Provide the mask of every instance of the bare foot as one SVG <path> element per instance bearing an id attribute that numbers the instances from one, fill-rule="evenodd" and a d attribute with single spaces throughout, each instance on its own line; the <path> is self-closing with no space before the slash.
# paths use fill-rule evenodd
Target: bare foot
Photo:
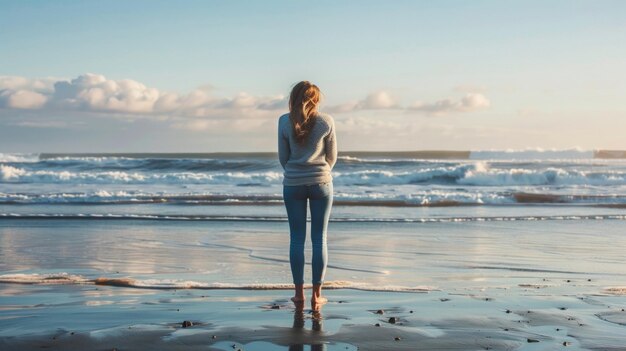
<path id="1" fill-rule="evenodd" d="M 311 301 L 311 308 L 313 311 L 317 311 L 320 310 L 321 306 L 327 303 L 329 301 L 324 297 L 318 296 L 320 297 L 313 297 Z"/>
<path id="2" fill-rule="evenodd" d="M 295 291 L 294 292 L 294 296 L 290 300 L 296 304 L 305 302 L 304 291 L 304 285 L 302 284 L 295 284 L 294 287 Z"/>
<path id="3" fill-rule="evenodd" d="M 305 297 L 303 296 L 295 296 L 291 298 L 291 301 L 295 303 L 303 303 L 305 301 Z"/>

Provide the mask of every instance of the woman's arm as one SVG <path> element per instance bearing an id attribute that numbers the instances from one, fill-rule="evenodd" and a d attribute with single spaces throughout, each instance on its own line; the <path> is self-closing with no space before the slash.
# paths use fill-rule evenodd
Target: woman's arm
<path id="1" fill-rule="evenodd" d="M 338 155 L 336 138 L 334 121 L 331 117 L 329 120 L 330 129 L 331 129 L 325 140 L 325 148 L 326 154 L 325 158 L 331 169 L 333 168 L 337 160 L 337 155 Z"/>
<path id="2" fill-rule="evenodd" d="M 281 123 L 281 119 L 279 119 L 278 128 L 278 154 L 281 165 L 284 169 L 288 160 L 290 156 L 290 151 L 289 142 L 287 138 L 283 133 Z"/>

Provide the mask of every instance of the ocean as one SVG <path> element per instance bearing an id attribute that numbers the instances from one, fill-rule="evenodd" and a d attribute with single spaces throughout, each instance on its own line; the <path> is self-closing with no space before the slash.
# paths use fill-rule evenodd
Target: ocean
<path id="1" fill-rule="evenodd" d="M 139 154 L 0 154 L 0 348 L 21 350 L 48 347 L 71 350 L 102 348 L 104 344 L 127 349 L 141 349 L 148 337 L 166 350 L 211 343 L 215 349 L 230 349 L 239 342 L 249 350 L 288 350 L 281 345 L 323 345 L 326 350 L 363 349 L 430 349 L 491 349 L 550 350 L 567 345 L 571 350 L 618 349 L 626 344 L 622 328 L 626 320 L 626 258 L 626 159 L 623 152 L 583 150 L 342 152 L 333 173 L 335 198 L 328 235 L 329 261 L 324 290 L 329 300 L 325 316 L 304 314 L 289 303 L 290 283 L 288 222 L 282 200 L 282 172 L 275 153 Z M 303 338 L 292 329 L 312 322 L 312 332 Z M 189 332 L 179 328 L 183 317 L 199 325 Z M 391 326 L 387 321 L 390 315 L 401 321 Z M 323 320 L 325 333 L 315 334 Z M 375 323 L 386 327 L 371 331 Z M 312 274 L 306 265 L 305 280 Z"/>
<path id="2" fill-rule="evenodd" d="M 0 154 L 0 204 L 3 216 L 47 214 L 82 215 L 154 215 L 158 217 L 164 211 L 145 206 L 145 212 L 140 205 L 160 205 L 163 210 L 183 216 L 197 214 L 192 205 L 218 206 L 223 205 L 261 206 L 270 205 L 279 209 L 270 213 L 280 218 L 282 213 L 282 171 L 274 153 L 156 154 L 45 154 Z M 543 204 L 620 207 L 626 205 L 626 158 L 604 159 L 596 156 L 606 154 L 598 151 L 565 150 L 559 151 L 385 152 L 343 152 L 333 172 L 336 206 L 416 207 L 427 206 L 485 206 Z M 73 207 L 73 211 L 61 211 L 62 205 L 134 205 L 132 214 L 124 212 L 122 207 L 115 211 L 90 213 L 83 210 L 95 211 L 98 207 Z M 363 215 L 365 219 L 377 212 L 368 210 Z M 169 210 L 178 206 L 178 211 Z"/>

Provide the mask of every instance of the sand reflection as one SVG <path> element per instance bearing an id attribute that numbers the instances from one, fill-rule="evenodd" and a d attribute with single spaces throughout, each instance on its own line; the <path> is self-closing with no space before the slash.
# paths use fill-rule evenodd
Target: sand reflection
<path id="1" fill-rule="evenodd" d="M 323 317 L 321 311 L 321 306 L 318 310 L 304 311 L 304 302 L 299 302 L 295 304 L 293 327 L 294 332 L 299 333 L 304 333 L 308 332 L 306 326 L 307 314 L 311 314 L 310 318 L 312 322 L 311 327 L 311 331 L 315 333 L 319 333 L 323 332 Z M 319 344 L 293 344 L 289 346 L 289 351 L 303 351 L 307 350 L 316 351 L 327 351 L 327 345 L 323 343 Z"/>

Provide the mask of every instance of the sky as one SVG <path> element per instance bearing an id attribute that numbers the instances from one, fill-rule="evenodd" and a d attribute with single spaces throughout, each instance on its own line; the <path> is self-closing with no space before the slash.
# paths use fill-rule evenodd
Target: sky
<path id="1" fill-rule="evenodd" d="M 574 1 L 368 1 L 181 1 L 140 0 L 130 1 L 16 1 L 0 0 L 0 152 L 193 152 L 276 151 L 277 118 L 288 111 L 286 97 L 294 83 L 307 79 L 320 87 L 324 97 L 320 110 L 335 117 L 339 150 L 387 150 L 572 149 L 626 149 L 626 1 Z"/>

